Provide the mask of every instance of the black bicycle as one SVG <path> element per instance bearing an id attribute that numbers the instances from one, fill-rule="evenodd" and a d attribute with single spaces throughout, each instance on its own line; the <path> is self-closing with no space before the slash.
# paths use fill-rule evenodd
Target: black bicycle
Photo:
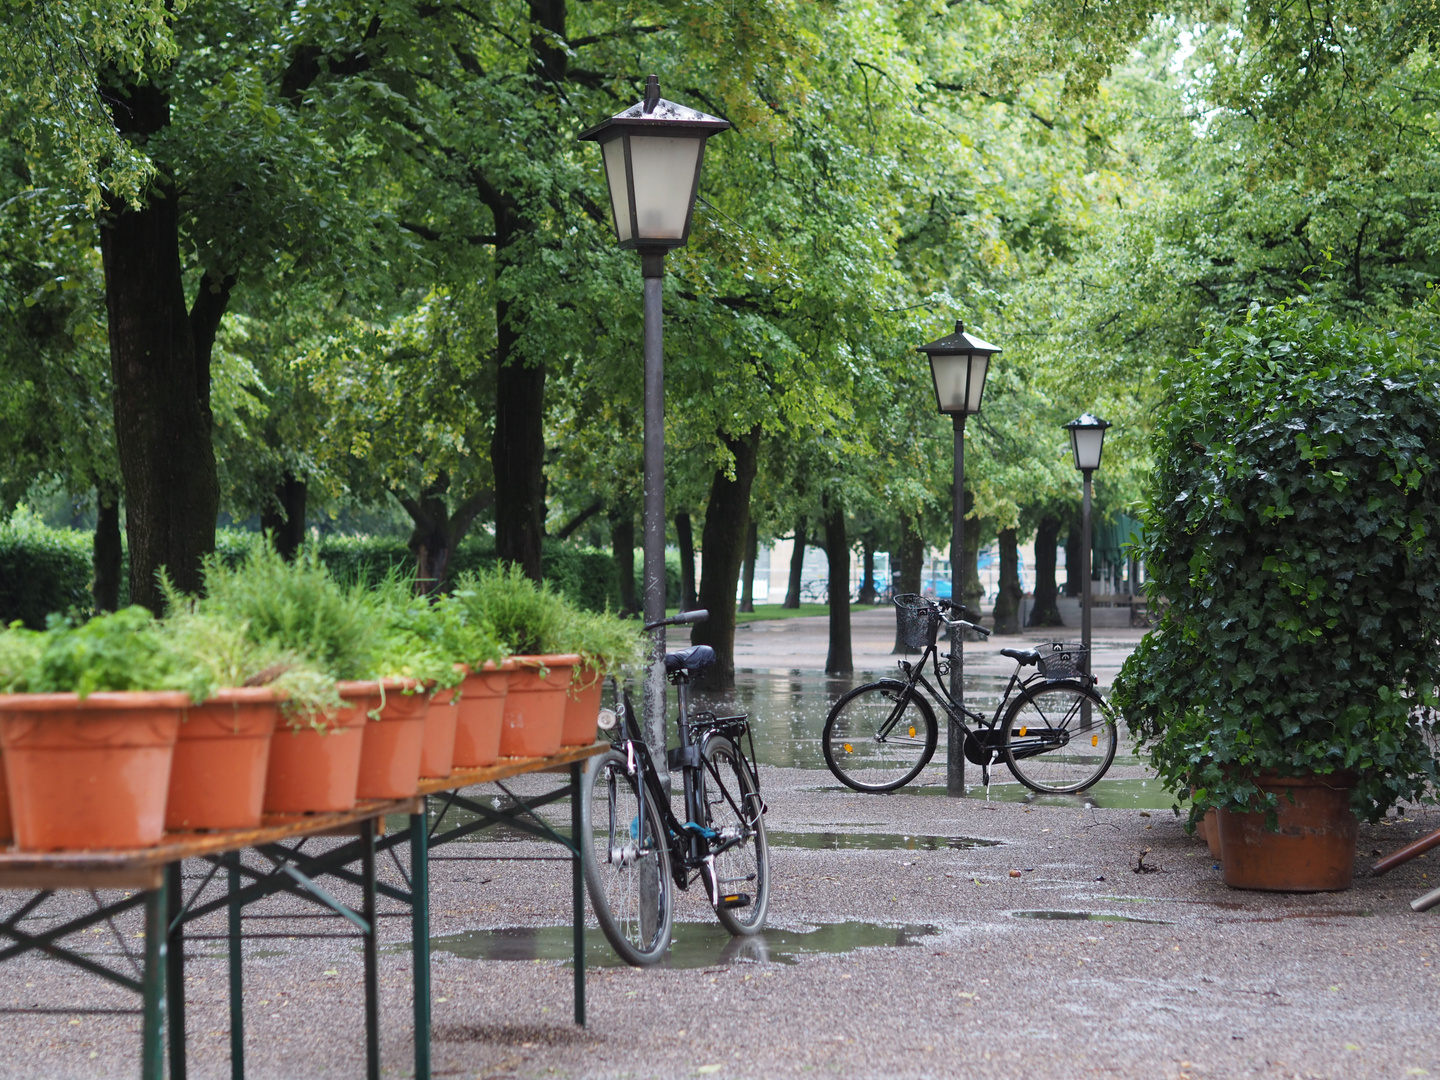
<path id="1" fill-rule="evenodd" d="M 961 729 L 966 759 L 982 768 L 988 785 L 990 768 L 1002 759 L 1019 782 L 1040 793 L 1068 793 L 1086 790 L 1106 773 L 1117 751 L 1117 727 L 1113 712 L 1095 688 L 1096 680 L 1089 674 L 1084 646 L 1053 641 L 1028 650 L 1002 649 L 1017 664 L 1004 694 L 989 720 L 953 699 L 953 667 L 964 630 L 989 636 L 990 631 L 963 619 L 945 618 L 944 611 L 957 610 L 948 600 L 933 601 L 909 593 L 895 598 L 898 633 L 906 647 L 925 651 L 918 662 L 899 661 L 904 679 L 887 678 L 855 688 L 837 701 L 827 717 L 822 736 L 823 754 L 832 773 L 849 787 L 865 792 L 890 792 L 912 781 L 926 767 L 935 752 L 938 734 L 935 713 L 921 687 Z M 950 660 L 940 661 L 936 640 L 941 624 L 957 635 Z M 932 663 L 935 686 L 924 677 L 926 661 Z M 1035 673 L 1021 675 L 1031 665 Z"/>
<path id="2" fill-rule="evenodd" d="M 628 693 L 619 693 L 615 714 L 601 717 L 615 745 L 590 761 L 582 783 L 581 859 L 586 883 L 599 926 L 620 956 L 635 967 L 656 964 L 669 945 L 673 921 L 673 887 L 683 890 L 699 880 L 723 927 L 735 937 L 756 934 L 764 927 L 769 899 L 768 850 L 758 778 L 753 765 L 753 742 L 746 715 L 721 717 L 709 712 L 689 712 L 689 684 L 693 677 L 715 663 L 714 649 L 702 645 L 666 654 L 664 661 L 669 681 L 679 688 L 678 747 L 667 754 L 670 771 L 682 774 L 684 821 L 676 817 L 635 717 Z M 709 613 L 698 609 L 644 628 L 702 622 Z"/>

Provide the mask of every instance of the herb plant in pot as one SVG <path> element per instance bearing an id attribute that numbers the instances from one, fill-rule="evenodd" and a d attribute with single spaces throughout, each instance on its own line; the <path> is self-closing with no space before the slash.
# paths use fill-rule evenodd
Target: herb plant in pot
<path id="1" fill-rule="evenodd" d="M 422 766 L 422 776 L 446 776 L 454 768 L 484 767 L 495 764 L 499 756 L 499 744 L 510 671 L 506 655 L 489 624 L 459 596 L 452 595 L 436 600 L 431 608 L 430 631 L 441 654 L 451 659 L 461 682 L 453 691 L 438 691 L 434 702 L 449 700 L 454 719 L 454 734 L 448 757 L 431 759 L 428 732 L 426 756 Z"/>
<path id="2" fill-rule="evenodd" d="M 0 725 L 16 842 L 21 849 L 34 851 L 131 848 L 153 845 L 162 839 L 171 763 L 182 710 L 210 692 L 203 673 L 169 651 L 148 610 L 133 607 L 77 625 L 57 619 L 41 638 L 30 670 L 12 673 L 10 688 L 22 691 L 0 697 Z M 12 638 L 4 650 L 12 657 L 27 645 Z"/>
<path id="3" fill-rule="evenodd" d="M 1126 662 L 1115 686 L 1114 700 L 1171 791 L 1194 789 L 1190 823 L 1217 809 L 1224 878 L 1231 887 L 1294 891 L 1342 890 L 1351 883 L 1358 816 L 1374 821 L 1399 800 L 1431 799 L 1437 777 L 1420 719 L 1434 707 L 1440 670 L 1440 531 L 1440 393 L 1433 360 L 1440 344 L 1412 322 L 1393 335 L 1339 325 L 1300 304 L 1252 310 L 1245 324 L 1213 332 L 1193 359 L 1169 374 L 1155 441 L 1157 463 L 1141 547 L 1153 592 L 1169 601 L 1161 621 Z"/>
<path id="4" fill-rule="evenodd" d="M 641 641 L 634 622 L 627 622 L 608 612 L 601 613 L 587 612 L 572 608 L 568 614 L 567 623 L 560 637 L 561 649 L 580 655 L 580 662 L 574 667 L 571 684 L 568 690 L 561 737 L 561 746 L 589 745 L 596 742 L 603 681 L 606 675 L 640 663 Z"/>
<path id="5" fill-rule="evenodd" d="M 544 584 L 536 586 L 515 566 L 502 566 L 490 571 L 460 578 L 455 595 L 476 622 L 490 626 L 509 656 L 510 669 L 504 702 L 499 750 L 501 757 L 532 757 L 553 755 L 559 750 L 567 692 L 579 655 L 558 653 L 559 642 L 566 626 L 568 608 L 564 601 Z"/>
<path id="6" fill-rule="evenodd" d="M 271 741 L 264 804 L 266 813 L 294 813 L 348 810 L 356 803 L 360 762 L 369 714 L 380 706 L 380 687 L 369 675 L 374 662 L 377 636 L 370 609 L 361 597 L 335 583 L 313 548 L 304 548 L 288 563 L 263 539 L 257 539 L 233 567 L 215 556 L 206 560 L 206 594 L 198 610 L 243 625 L 249 640 L 293 658 L 299 669 L 287 676 L 291 681 L 278 729 Z"/>

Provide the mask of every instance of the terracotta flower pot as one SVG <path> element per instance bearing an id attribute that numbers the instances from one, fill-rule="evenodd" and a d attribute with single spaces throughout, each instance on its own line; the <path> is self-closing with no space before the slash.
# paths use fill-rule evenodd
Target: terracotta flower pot
<path id="1" fill-rule="evenodd" d="M 356 793 L 360 799 L 389 799 L 404 798 L 415 794 L 418 781 L 430 702 L 428 692 L 413 679 L 390 679 L 384 681 L 384 702 L 380 709 L 379 718 L 370 722 L 365 734 Z"/>
<path id="2" fill-rule="evenodd" d="M 1264 774 L 1255 781 L 1261 790 L 1277 794 L 1278 833 L 1266 830 L 1264 813 L 1234 813 L 1222 808 L 1217 815 L 1224 883 L 1233 888 L 1293 892 L 1340 891 L 1351 886 L 1359 823 L 1349 808 L 1350 780 L 1342 776 L 1279 777 Z"/>
<path id="3" fill-rule="evenodd" d="M 8 788 L 5 777 L 5 771 L 3 751 L 0 751 L 0 845 L 9 845 L 13 839 L 13 828 L 10 810 Z"/>
<path id="4" fill-rule="evenodd" d="M 479 673 L 469 670 L 461 686 L 454 751 L 453 765 L 457 768 L 489 767 L 498 761 L 503 713 L 513 664 L 508 660 L 499 665 L 487 662 Z"/>
<path id="5" fill-rule="evenodd" d="M 598 733 L 598 720 L 604 676 L 604 670 L 576 665 L 568 691 L 564 712 L 560 745 L 565 746 L 591 745 L 596 741 Z"/>
<path id="6" fill-rule="evenodd" d="M 271 741 L 269 767 L 264 804 L 266 813 L 296 813 L 352 810 L 357 800 L 357 786 L 363 742 L 367 734 L 368 712 L 381 706 L 379 682 L 340 682 L 337 689 L 346 706 L 326 720 L 322 731 L 303 722 L 296 724 L 283 720 Z"/>
<path id="7" fill-rule="evenodd" d="M 190 703 L 186 694 L 173 692 L 99 692 L 82 701 L 73 693 L 0 696 L 0 739 L 3 743 L 17 847 L 32 851 L 130 848 L 153 845 L 162 838 L 172 759 L 182 709 Z"/>
<path id="8" fill-rule="evenodd" d="M 438 691 L 431 699 L 426 721 L 424 742 L 421 755 L 420 777 L 448 777 L 453 770 L 455 744 L 459 710 L 459 703 L 456 699 L 458 687 Z"/>
<path id="9" fill-rule="evenodd" d="M 272 736 L 280 716 L 281 694 L 267 687 L 222 689 L 201 705 L 189 708 L 183 715 L 175 748 L 165 823 L 168 830 L 237 829 L 258 827 L 261 819 Z"/>
<path id="10" fill-rule="evenodd" d="M 537 656 L 516 656 L 509 659 L 514 665 L 505 702 L 499 751 L 501 757 L 542 757 L 555 755 L 560 747 L 566 700 L 573 668 L 581 658 L 573 654 L 549 654 Z"/>

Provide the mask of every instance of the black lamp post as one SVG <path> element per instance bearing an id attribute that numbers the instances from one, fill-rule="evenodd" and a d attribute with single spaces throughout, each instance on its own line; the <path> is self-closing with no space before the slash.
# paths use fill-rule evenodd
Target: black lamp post
<path id="1" fill-rule="evenodd" d="M 1083 476 L 1082 527 L 1082 643 L 1085 654 L 1085 675 L 1090 675 L 1092 666 L 1090 656 L 1092 621 L 1091 606 L 1092 547 L 1093 539 L 1091 529 L 1092 475 L 1100 467 L 1105 431 L 1112 425 L 1088 413 L 1064 425 L 1070 437 L 1074 466 Z M 1089 727 L 1089 701 L 1083 703 L 1082 727 Z"/>
<path id="2" fill-rule="evenodd" d="M 582 133 L 579 138 L 598 142 L 602 150 L 617 239 L 621 247 L 639 250 L 644 281 L 644 392 L 643 613 L 647 624 L 665 619 L 665 551 L 662 284 L 665 252 L 688 241 L 706 140 L 731 125 L 726 121 L 662 99 L 656 75 L 647 78 L 644 100 Z M 653 633 L 644 694 L 645 736 L 654 753 L 655 764 L 667 786 L 664 657 L 665 637 L 663 627 Z"/>
<path id="3" fill-rule="evenodd" d="M 966 416 L 980 412 L 982 395 L 991 357 L 1002 350 L 966 332 L 962 322 L 957 322 L 955 333 L 918 348 L 929 357 L 939 412 L 952 415 L 954 434 L 954 464 L 951 555 L 952 603 L 960 606 L 964 583 L 964 427 Z M 951 721 L 947 733 L 947 794 L 956 797 L 964 796 L 964 755 L 959 726 Z M 951 694 L 957 703 L 963 702 L 963 636 L 957 632 L 951 636 L 950 657 Z"/>

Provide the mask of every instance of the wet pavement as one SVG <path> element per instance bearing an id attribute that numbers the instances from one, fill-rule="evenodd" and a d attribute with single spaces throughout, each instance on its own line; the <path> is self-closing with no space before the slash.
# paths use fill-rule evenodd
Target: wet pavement
<path id="1" fill-rule="evenodd" d="M 1109 776 L 1084 796 L 1033 796 L 998 767 L 988 794 L 977 784 L 963 800 L 944 797 L 937 765 L 913 788 L 878 797 L 843 788 L 819 765 L 818 734 L 828 703 L 850 686 L 812 670 L 749 671 L 733 698 L 755 713 L 774 880 L 768 929 L 757 940 L 730 940 L 695 892 L 679 894 L 675 944 L 665 966 L 644 972 L 619 966 L 593 923 L 587 937 L 589 1027 L 571 1025 L 570 876 L 566 863 L 488 861 L 557 854 L 513 829 L 437 850 L 431 872 L 436 1076 L 467 1077 L 972 1077 L 1440 1077 L 1440 911 L 1415 915 L 1407 901 L 1432 887 L 1436 853 L 1375 880 L 1364 872 L 1373 858 L 1440 826 L 1440 813 L 1413 811 L 1379 825 L 1362 825 L 1355 886 L 1346 893 L 1300 896 L 1229 891 L 1203 843 L 1185 836 L 1165 794 L 1124 743 Z M 285 899 L 262 911 L 283 917 L 246 925 L 276 936 L 253 940 L 246 949 L 247 1075 L 255 1078 L 364 1076 L 360 951 L 354 937 L 301 938 L 300 933 L 341 932 L 334 920 L 302 920 L 312 909 Z M 133 1076 L 139 1066 L 136 998 L 43 958 L 0 966 L 0 1071 L 7 1079 Z M 195 941 L 187 972 L 192 1077 L 228 1077 L 225 964 L 218 941 Z M 382 1075 L 411 1076 L 410 959 L 406 918 L 381 916 Z M 121 920 L 92 934 L 90 949 L 122 962 L 139 926 Z M 975 659 L 972 694 L 999 693 L 1003 669 Z M 55 912 L 89 903 L 82 892 L 53 898 Z M 0 894 L 0 919 L 19 902 L 19 894 Z M 541 790 L 545 778 L 521 778 L 516 790 Z M 562 804 L 544 810 L 560 826 L 569 821 Z M 399 870 L 384 862 L 381 876 L 400 885 Z"/>

